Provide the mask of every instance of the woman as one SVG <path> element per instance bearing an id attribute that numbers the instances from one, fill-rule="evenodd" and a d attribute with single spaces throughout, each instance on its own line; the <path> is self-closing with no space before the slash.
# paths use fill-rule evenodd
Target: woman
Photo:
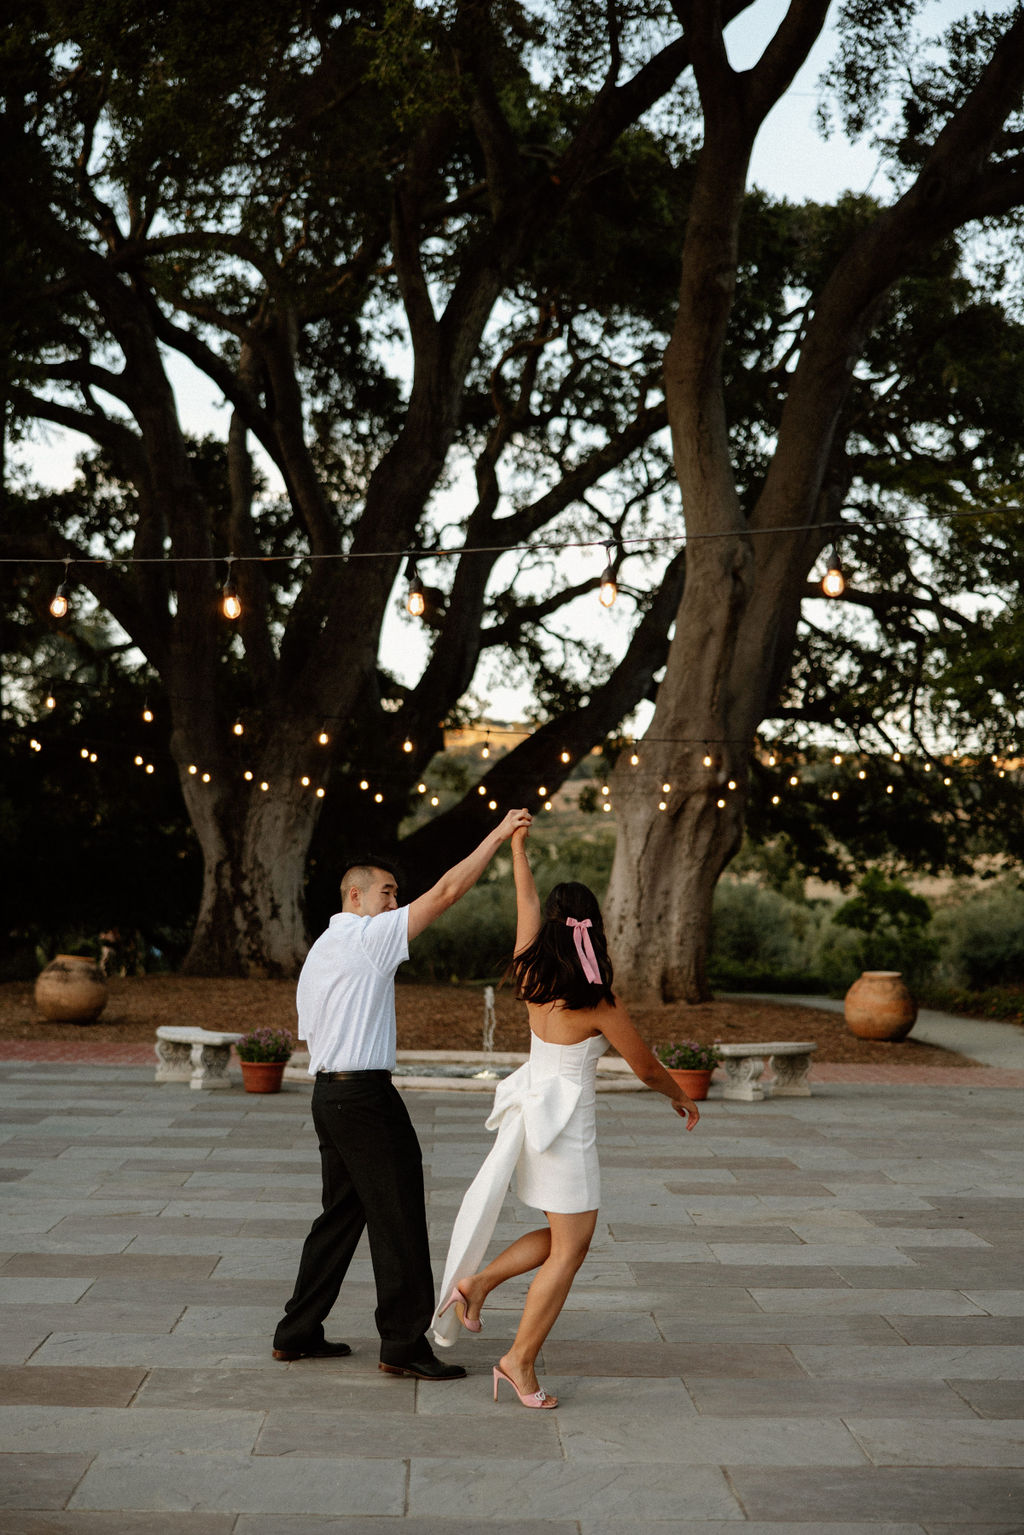
<path id="1" fill-rule="evenodd" d="M 692 1131 L 700 1113 L 648 1049 L 612 990 L 612 972 L 597 900 L 585 884 L 565 883 L 553 887 L 543 914 L 527 857 L 525 828 L 511 837 L 517 905 L 516 949 L 512 965 L 518 997 L 527 1003 L 531 1036 L 530 1061 L 499 1085 L 487 1127 L 499 1130 L 496 1143 L 465 1197 L 453 1231 L 441 1293 L 445 1298 L 432 1323 L 437 1343 L 451 1345 L 456 1320 L 472 1332 L 481 1332 L 480 1312 L 488 1294 L 507 1279 L 537 1268 L 514 1342 L 493 1371 L 495 1401 L 500 1380 L 512 1387 L 525 1407 L 553 1409 L 558 1401 L 539 1387 L 535 1370 L 536 1356 L 560 1312 L 589 1247 L 596 1224 L 601 1185 L 595 1142 L 595 1080 L 598 1058 L 612 1045 L 645 1084 L 666 1096 Z M 478 1272 L 514 1171 L 520 1200 L 545 1212 L 548 1226 L 522 1236 Z"/>

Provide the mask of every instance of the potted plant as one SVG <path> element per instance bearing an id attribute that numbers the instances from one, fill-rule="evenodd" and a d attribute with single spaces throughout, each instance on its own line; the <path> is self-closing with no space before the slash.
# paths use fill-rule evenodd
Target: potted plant
<path id="1" fill-rule="evenodd" d="M 690 1040 L 666 1044 L 658 1047 L 655 1052 L 659 1060 L 693 1101 L 706 1099 L 713 1071 L 721 1058 L 716 1046 Z"/>
<path id="2" fill-rule="evenodd" d="M 295 1039 L 287 1029 L 265 1026 L 254 1029 L 238 1038 L 235 1043 L 235 1049 L 240 1061 L 245 1089 L 249 1092 L 275 1092 L 280 1090 L 285 1066 L 295 1047 Z"/>

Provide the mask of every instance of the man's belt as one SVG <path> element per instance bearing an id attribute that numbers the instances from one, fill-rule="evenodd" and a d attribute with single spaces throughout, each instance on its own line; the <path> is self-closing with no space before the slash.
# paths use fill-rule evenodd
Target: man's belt
<path id="1" fill-rule="evenodd" d="M 384 1079 L 391 1081 L 391 1071 L 384 1069 L 369 1069 L 365 1070 L 317 1071 L 316 1076 L 317 1080 L 330 1081 L 334 1082 L 338 1081 Z"/>

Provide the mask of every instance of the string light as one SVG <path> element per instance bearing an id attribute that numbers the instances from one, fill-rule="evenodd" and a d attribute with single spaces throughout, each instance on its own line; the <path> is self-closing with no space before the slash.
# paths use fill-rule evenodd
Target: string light
<path id="1" fill-rule="evenodd" d="M 485 796 L 487 792 L 485 785 L 479 784 L 477 790 L 479 796 Z"/>
<path id="2" fill-rule="evenodd" d="M 663 800 L 658 803 L 658 809 L 663 812 L 667 810 L 667 802 Z"/>
<path id="3" fill-rule="evenodd" d="M 490 757 L 489 736 L 489 732 L 481 750 L 481 757 L 486 760 Z"/>
<path id="4" fill-rule="evenodd" d="M 322 746 L 329 744 L 330 738 L 326 730 L 321 730 L 317 737 L 317 742 Z"/>
<path id="5" fill-rule="evenodd" d="M 305 774 L 300 780 L 301 785 L 304 787 L 310 787 L 310 778 Z"/>
<path id="6" fill-rule="evenodd" d="M 44 700 L 44 707 L 48 710 L 53 710 L 56 706 L 56 697 L 50 692 Z"/>
<path id="7" fill-rule="evenodd" d="M 144 759 L 140 755 L 136 755 L 133 760 L 135 766 L 142 766 Z"/>
<path id="8" fill-rule="evenodd" d="M 419 618 L 424 615 L 426 608 L 426 600 L 423 585 L 418 575 L 415 557 L 410 557 L 407 562 L 405 574 L 409 584 L 406 602 L 407 610 L 411 616 Z"/>
<path id="9" fill-rule="evenodd" d="M 360 790 L 365 791 L 369 789 L 369 784 L 366 779 L 362 779 L 359 784 Z"/>
<path id="10" fill-rule="evenodd" d="M 537 792 L 540 797 L 545 798 L 548 792 L 546 786 L 540 786 Z"/>
<path id="11" fill-rule="evenodd" d="M 204 772 L 201 776 L 201 780 L 205 785 L 211 781 L 211 776 L 208 772 Z"/>
<path id="12" fill-rule="evenodd" d="M 662 792 L 666 794 L 670 792 L 671 788 L 671 784 L 665 781 L 662 785 Z"/>
<path id="13" fill-rule="evenodd" d="M 237 620 L 241 615 L 242 609 L 232 571 L 235 556 L 232 554 L 227 557 L 227 574 L 222 590 L 221 606 L 224 616 L 230 620 Z"/>
<path id="14" fill-rule="evenodd" d="M 402 750 L 407 754 L 413 753 L 414 747 L 412 741 L 408 738 L 406 738 L 403 743 Z"/>
<path id="15" fill-rule="evenodd" d="M 420 794 L 425 794 L 427 791 L 427 786 L 422 782 L 417 785 L 417 792 Z"/>
<path id="16" fill-rule="evenodd" d="M 325 790 L 322 786 L 317 788 L 316 793 L 316 797 L 322 799 L 325 795 Z"/>
<path id="17" fill-rule="evenodd" d="M 152 723 L 154 718 L 153 712 L 151 710 L 147 701 L 144 706 L 141 717 L 145 723 Z"/>
<path id="18" fill-rule="evenodd" d="M 153 763 L 145 764 L 145 772 L 150 775 L 154 774 L 155 769 Z"/>
<path id="19" fill-rule="evenodd" d="M 440 804 L 439 799 L 437 795 L 432 796 L 430 802 L 431 806 L 436 808 Z"/>
<path id="20" fill-rule="evenodd" d="M 42 750 L 41 743 L 35 738 L 31 738 L 29 744 L 31 750 L 38 752 Z"/>
<path id="21" fill-rule="evenodd" d="M 565 765 L 569 764 L 571 760 L 571 754 L 567 751 L 563 750 L 560 754 L 560 761 Z"/>
<path id="22" fill-rule="evenodd" d="M 374 801 L 379 804 L 383 802 L 383 794 L 379 792 L 374 794 Z"/>
<path id="23" fill-rule="evenodd" d="M 248 782 L 252 781 L 254 776 L 251 770 L 246 770 L 243 775 L 244 780 Z"/>
<path id="24" fill-rule="evenodd" d="M 232 728 L 233 734 L 237 737 L 241 737 L 244 733 L 244 726 L 241 720 L 236 720 Z"/>
<path id="25" fill-rule="evenodd" d="M 824 595 L 831 599 L 836 599 L 842 596 L 846 588 L 846 582 L 840 560 L 837 546 L 833 546 L 828 568 L 821 584 L 821 589 Z"/>
<path id="26" fill-rule="evenodd" d="M 634 767 L 638 765 L 640 760 L 638 755 L 634 752 L 630 755 L 630 764 Z"/>
<path id="27" fill-rule="evenodd" d="M 488 801 L 488 807 L 491 811 L 495 811 L 497 808 L 497 802 L 493 799 Z"/>
<path id="28" fill-rule="evenodd" d="M 196 775 L 198 772 L 198 767 L 194 764 L 190 764 L 187 769 L 188 774 L 192 776 Z"/>
<path id="29" fill-rule="evenodd" d="M 260 788 L 261 792 L 269 792 L 269 785 L 268 781 L 263 780 L 260 784 Z"/>
<path id="30" fill-rule="evenodd" d="M 69 579 L 70 557 L 66 557 L 64 561 L 65 570 L 63 579 L 59 585 L 49 605 L 49 611 L 54 618 L 60 619 L 66 616 L 70 606 L 70 588 Z"/>
<path id="31" fill-rule="evenodd" d="M 553 810 L 553 805 L 550 800 L 545 803 L 544 807 L 543 807 L 545 811 L 549 812 Z"/>
<path id="32" fill-rule="evenodd" d="M 710 769 L 713 765 L 713 758 L 710 753 L 706 751 L 703 760 L 703 766 Z"/>
<path id="33" fill-rule="evenodd" d="M 609 541 L 605 546 L 607 554 L 607 565 L 602 575 L 599 591 L 599 600 L 602 606 L 609 609 L 615 602 L 618 594 L 618 590 L 613 561 L 613 544 Z"/>

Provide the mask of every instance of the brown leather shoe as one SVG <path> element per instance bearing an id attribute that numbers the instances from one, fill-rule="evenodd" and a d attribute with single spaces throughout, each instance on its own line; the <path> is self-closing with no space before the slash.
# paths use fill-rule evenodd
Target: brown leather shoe
<path id="1" fill-rule="evenodd" d="M 304 1349 L 272 1349 L 272 1356 L 276 1361 L 289 1362 L 305 1358 L 339 1358 L 349 1356 L 352 1351 L 350 1346 L 343 1342 L 332 1342 L 325 1340 L 318 1344 Z"/>

